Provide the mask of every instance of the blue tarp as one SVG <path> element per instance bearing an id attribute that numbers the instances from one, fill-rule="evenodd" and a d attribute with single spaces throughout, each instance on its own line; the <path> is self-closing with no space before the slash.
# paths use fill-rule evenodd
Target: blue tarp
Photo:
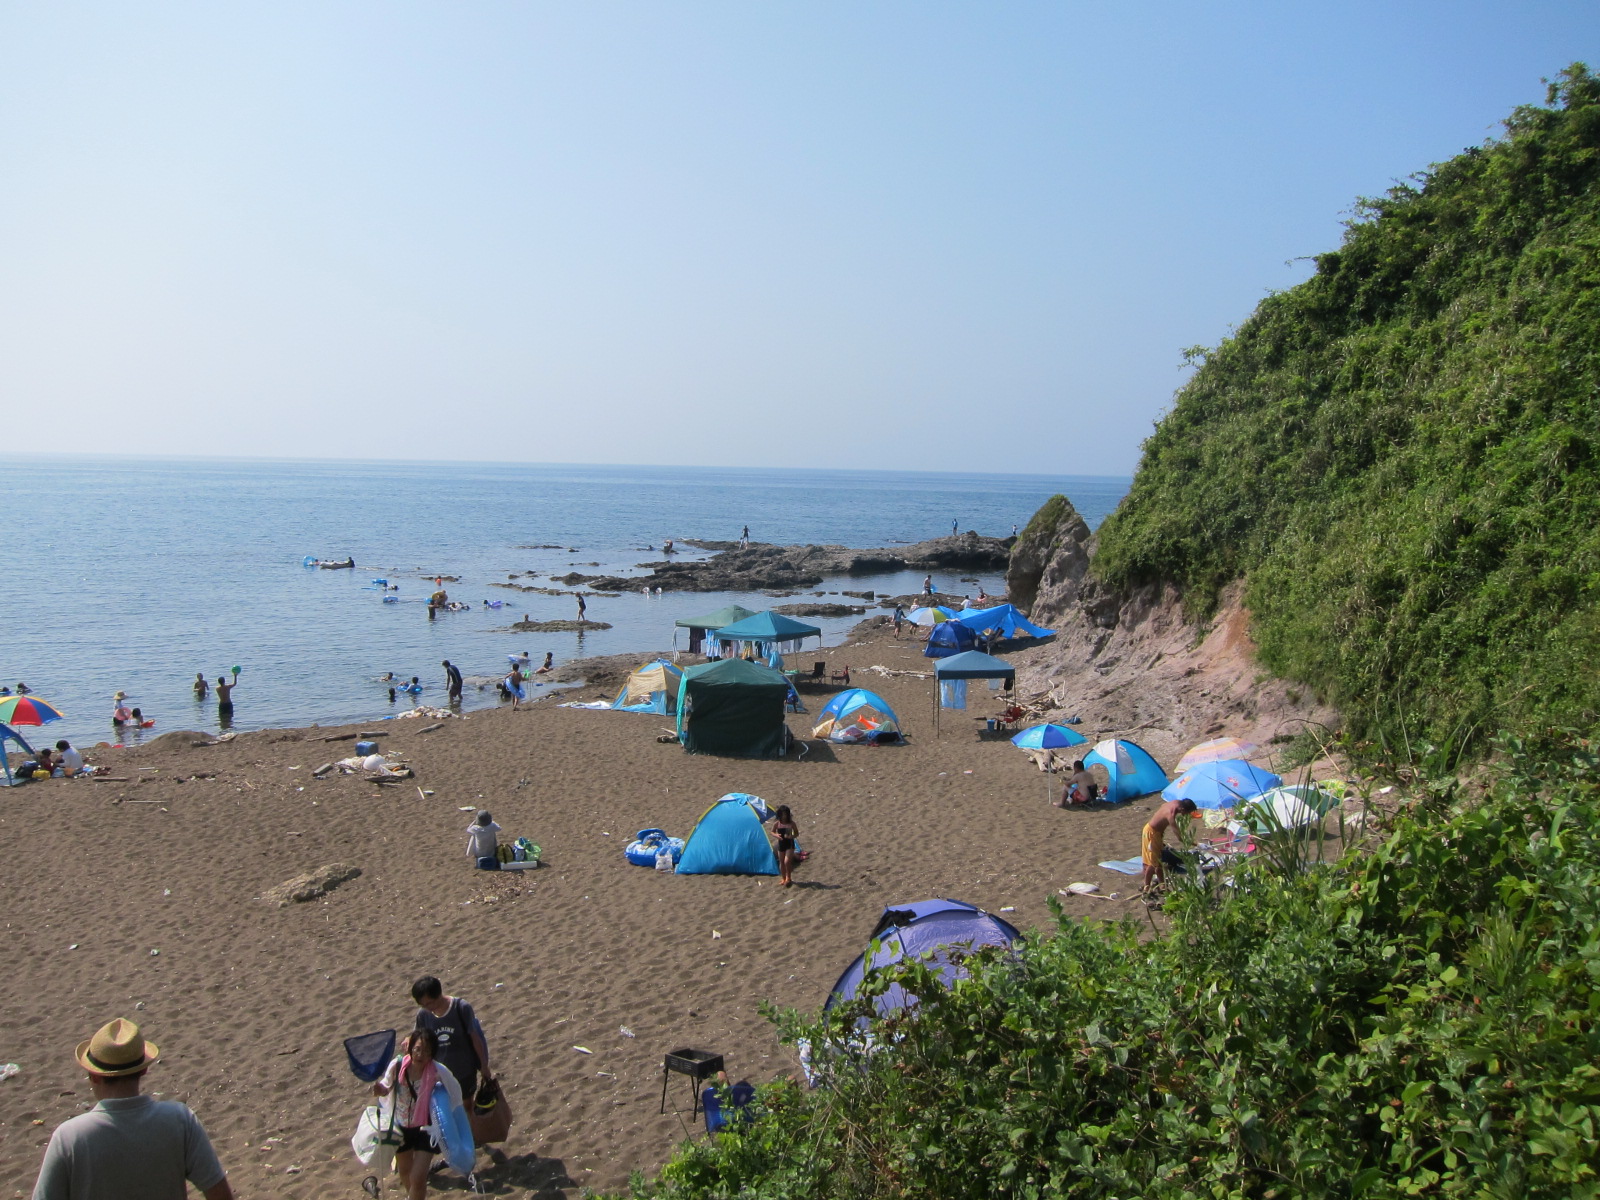
<path id="1" fill-rule="evenodd" d="M 0 723 L 0 784 L 11 786 L 18 782 L 12 774 L 6 749 L 6 741 L 14 741 L 26 754 L 32 754 L 33 750 L 23 738 L 11 726 Z"/>
<path id="2" fill-rule="evenodd" d="M 956 620 L 949 620 L 934 626 L 929 634 L 923 655 L 932 658 L 947 658 L 976 648 L 979 636 L 969 627 Z"/>
<path id="3" fill-rule="evenodd" d="M 958 612 L 954 620 L 980 634 L 996 634 L 1005 638 L 1026 637 L 1044 637 L 1053 636 L 1053 631 L 1035 625 L 1028 621 L 1025 615 L 1012 604 L 1007 603 L 989 608 Z"/>
<path id="4" fill-rule="evenodd" d="M 759 817 L 743 793 L 730 793 L 712 804 L 701 817 L 687 839 L 676 871 L 682 874 L 740 874 L 777 875 L 779 871 L 776 857 Z"/>

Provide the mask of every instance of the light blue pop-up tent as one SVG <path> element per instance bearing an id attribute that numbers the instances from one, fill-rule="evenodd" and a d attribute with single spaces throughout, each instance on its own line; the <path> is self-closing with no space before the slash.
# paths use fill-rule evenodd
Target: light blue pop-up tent
<path id="1" fill-rule="evenodd" d="M 1144 749 L 1131 741 L 1110 739 L 1099 742 L 1083 759 L 1086 767 L 1098 764 L 1108 772 L 1108 784 L 1104 798 L 1110 803 L 1118 803 L 1161 790 L 1169 782 L 1166 773 Z"/>
<path id="2" fill-rule="evenodd" d="M 749 802 L 755 798 L 743 793 L 729 793 L 712 804 L 701 817 L 686 840 L 676 871 L 681 874 L 734 874 L 777 875 L 779 871 L 777 860 L 760 818 Z"/>

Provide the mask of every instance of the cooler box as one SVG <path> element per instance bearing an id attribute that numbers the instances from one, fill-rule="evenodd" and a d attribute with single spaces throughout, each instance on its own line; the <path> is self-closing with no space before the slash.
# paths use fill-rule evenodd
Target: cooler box
<path id="1" fill-rule="evenodd" d="M 367 740 L 365 741 L 356 741 L 354 749 L 355 755 L 361 757 L 369 756 L 378 752 L 378 744 L 374 741 Z"/>

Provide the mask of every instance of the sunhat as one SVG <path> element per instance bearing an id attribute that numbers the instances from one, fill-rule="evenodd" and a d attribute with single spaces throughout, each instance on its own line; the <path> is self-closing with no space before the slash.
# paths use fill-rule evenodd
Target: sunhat
<path id="1" fill-rule="evenodd" d="M 114 693 L 113 698 L 115 700 L 120 700 L 126 698 L 126 693 L 120 690 Z"/>
<path id="2" fill-rule="evenodd" d="M 104 1077 L 116 1077 L 140 1073 L 159 1058 L 159 1048 L 152 1042 L 146 1041 L 136 1023 L 118 1017 L 101 1027 L 90 1040 L 80 1043 L 76 1050 L 76 1060 L 87 1072 Z"/>

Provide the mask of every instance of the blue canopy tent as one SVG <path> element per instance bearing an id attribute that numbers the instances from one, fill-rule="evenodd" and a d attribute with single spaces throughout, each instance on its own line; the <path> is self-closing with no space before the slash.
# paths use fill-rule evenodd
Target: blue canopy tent
<path id="1" fill-rule="evenodd" d="M 940 709 L 945 706 L 965 708 L 965 686 L 967 681 L 973 679 L 999 680 L 1009 689 L 1015 683 L 1015 668 L 1000 659 L 975 650 L 969 650 L 938 661 L 935 666 L 935 686 L 934 709 L 936 735 L 939 731 Z M 950 694 L 944 694 L 947 687 Z"/>
<path id="2" fill-rule="evenodd" d="M 676 871 L 681 874 L 726 874 L 779 875 L 777 859 L 758 814 L 750 804 L 752 797 L 744 793 L 729 793 L 715 802 L 704 812 L 686 840 Z"/>
<path id="3" fill-rule="evenodd" d="M 767 611 L 758 613 L 715 630 L 712 635 L 723 647 L 723 654 L 729 653 L 730 644 L 750 643 L 755 644 L 757 657 L 765 658 L 783 643 L 798 643 L 804 638 L 821 635 L 820 629 L 777 613 Z"/>
<path id="4" fill-rule="evenodd" d="M 1160 790 L 1167 785 L 1167 774 L 1144 749 L 1131 741 L 1110 739 L 1099 742 L 1083 759 L 1086 767 L 1100 765 L 1107 771 L 1108 784 L 1104 798 L 1107 802 L 1118 803 Z"/>
<path id="5" fill-rule="evenodd" d="M 33 748 L 9 725 L 0 723 L 0 778 L 3 778 L 3 786 L 12 786 L 19 782 L 12 774 L 6 749 L 6 743 L 13 740 L 25 754 L 34 754 Z"/>
<path id="6" fill-rule="evenodd" d="M 923 652 L 925 657 L 936 658 L 945 658 L 976 649 L 978 644 L 978 635 L 973 629 L 953 619 L 936 625 L 931 629 Z"/>
<path id="7" fill-rule="evenodd" d="M 958 900 L 935 899 L 886 907 L 873 931 L 868 949 L 845 969 L 829 994 L 824 1009 L 831 1009 L 855 996 L 870 970 L 881 969 L 908 958 L 925 958 L 946 986 L 968 974 L 959 959 L 984 946 L 1007 946 L 1022 935 L 1014 926 L 997 916 Z M 874 1009 L 881 1016 L 916 1005 L 919 998 L 894 985 L 874 1000 Z"/>
<path id="8" fill-rule="evenodd" d="M 1014 638 L 1020 636 L 1039 638 L 1053 636 L 1053 631 L 1032 624 L 1021 611 L 1008 603 L 984 609 L 959 612 L 953 620 L 981 635 Z"/>

